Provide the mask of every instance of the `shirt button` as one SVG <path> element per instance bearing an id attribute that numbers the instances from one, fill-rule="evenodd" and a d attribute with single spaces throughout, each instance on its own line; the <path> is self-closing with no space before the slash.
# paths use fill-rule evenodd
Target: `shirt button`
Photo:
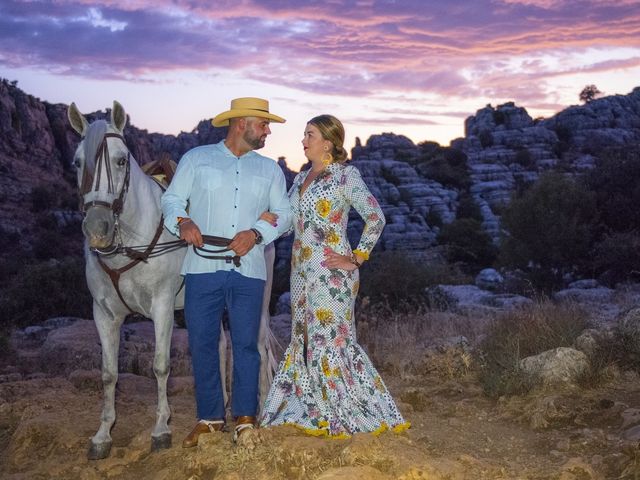
<path id="1" fill-rule="evenodd" d="M 235 227 L 235 225 L 232 225 L 232 227 Z"/>

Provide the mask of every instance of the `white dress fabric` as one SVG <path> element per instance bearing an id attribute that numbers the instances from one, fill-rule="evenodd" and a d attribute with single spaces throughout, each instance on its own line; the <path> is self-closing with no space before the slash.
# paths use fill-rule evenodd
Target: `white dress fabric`
<path id="1" fill-rule="evenodd" d="M 365 352 L 356 341 L 353 310 L 359 284 L 359 270 L 328 269 L 324 264 L 325 254 L 329 248 L 343 255 L 351 255 L 351 250 L 346 233 L 349 210 L 353 206 L 366 223 L 357 251 L 367 258 L 381 234 L 385 224 L 383 212 L 355 167 L 332 163 L 300 194 L 301 187 L 309 171 L 299 173 L 289 193 L 292 210 L 292 221 L 295 234 L 291 262 L 291 293 L 292 327 L 291 340 L 275 377 L 261 414 L 261 426 L 292 424 L 313 435 L 348 436 L 357 432 L 380 432 L 389 428 L 399 432 L 409 426 L 399 412 L 384 383 Z"/>

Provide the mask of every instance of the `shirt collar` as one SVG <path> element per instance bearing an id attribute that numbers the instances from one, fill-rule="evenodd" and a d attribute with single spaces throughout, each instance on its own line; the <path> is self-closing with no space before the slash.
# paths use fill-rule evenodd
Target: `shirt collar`
<path id="1" fill-rule="evenodd" d="M 218 145 L 221 151 L 227 155 L 232 157 L 235 158 L 244 158 L 250 155 L 256 155 L 255 151 L 252 150 L 244 154 L 240 157 L 237 157 L 234 153 L 229 150 L 225 143 L 224 139 L 218 143 Z"/>

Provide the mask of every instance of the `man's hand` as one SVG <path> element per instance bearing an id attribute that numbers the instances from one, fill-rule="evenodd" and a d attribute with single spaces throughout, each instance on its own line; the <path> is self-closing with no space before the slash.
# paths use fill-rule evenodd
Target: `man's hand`
<path id="1" fill-rule="evenodd" d="M 203 247 L 204 244 L 201 232 L 198 226 L 191 220 L 185 221 L 180 224 L 179 227 L 180 238 L 184 240 L 189 244 L 195 245 L 197 247 Z"/>
<path id="2" fill-rule="evenodd" d="M 242 256 L 246 255 L 255 245 L 256 241 L 256 237 L 255 233 L 250 230 L 246 230 L 237 233 L 234 237 L 228 247 L 233 250 L 237 255 Z"/>

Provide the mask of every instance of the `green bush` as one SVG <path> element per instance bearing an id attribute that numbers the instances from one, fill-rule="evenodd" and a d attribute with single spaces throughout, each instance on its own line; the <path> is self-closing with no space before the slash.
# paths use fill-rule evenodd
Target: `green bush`
<path id="1" fill-rule="evenodd" d="M 562 278 L 565 273 L 574 272 L 588 268 L 589 254 L 593 238 L 597 216 L 595 197 L 585 186 L 571 178 L 555 173 L 548 173 L 544 175 L 518 198 L 514 199 L 502 212 L 502 226 L 507 232 L 502 242 L 501 263 L 513 268 L 519 268 L 526 272 L 531 272 L 538 282 L 543 280 L 545 284 L 536 284 L 542 288 L 555 288 L 562 285 Z"/>
<path id="2" fill-rule="evenodd" d="M 463 283 L 468 280 L 454 268 L 445 263 L 426 259 L 414 253 L 403 251 L 384 251 L 374 253 L 369 261 L 362 266 L 360 274 L 360 298 L 368 297 L 371 303 L 387 303 L 391 308 L 412 310 L 422 305 L 425 301 L 424 288 L 442 283 L 453 284 Z"/>
<path id="3" fill-rule="evenodd" d="M 449 147 L 442 147 L 428 143 L 424 143 L 420 145 L 420 154 L 416 160 L 416 169 L 425 177 L 436 181 L 444 186 L 457 189 L 466 189 L 471 184 L 467 163 L 467 157 L 465 153 L 460 150 Z"/>
<path id="4" fill-rule="evenodd" d="M 60 316 L 75 316 L 87 318 L 92 318 L 92 300 L 86 284 L 83 258 L 69 257 L 64 259 L 39 264 L 27 265 L 15 275 L 12 281 L 0 294 L 0 310 L 2 317 L 0 324 L 5 330 L 12 327 L 23 327 L 40 323 L 49 318 Z"/>
<path id="5" fill-rule="evenodd" d="M 490 266 L 493 264 L 497 256 L 497 249 L 493 244 L 490 236 L 483 230 L 480 222 L 471 218 L 462 218 L 443 226 L 438 236 L 438 243 L 446 247 L 446 257 L 449 262 L 455 263 L 459 262 L 465 265 L 465 270 L 473 271 Z"/>
<path id="6" fill-rule="evenodd" d="M 464 193 L 460 195 L 458 207 L 456 212 L 456 216 L 458 219 L 467 218 L 473 219 L 479 222 L 483 222 L 481 211 L 477 203 L 469 193 Z"/>
<path id="7" fill-rule="evenodd" d="M 488 326 L 485 338 L 481 341 L 477 354 L 480 366 L 479 379 L 486 394 L 493 398 L 502 396 L 526 393 L 535 385 L 535 380 L 527 376 L 520 368 L 520 360 L 559 347 L 570 347 L 582 332 L 590 326 L 585 312 L 573 304 L 554 304 L 550 302 L 542 302 L 531 307 L 506 313 L 496 319 Z"/>
<path id="8" fill-rule="evenodd" d="M 601 224 L 605 231 L 614 232 L 629 232 L 635 230 L 640 231 L 640 186 L 640 151 L 632 149 L 606 149 L 598 153 L 598 160 L 595 168 L 587 177 L 588 188 L 596 193 L 596 200 Z"/>
<path id="9" fill-rule="evenodd" d="M 626 281 L 630 279 L 637 280 L 640 278 L 640 233 L 636 231 L 623 233 L 617 232 L 606 235 L 595 245 L 593 257 L 593 263 L 594 271 L 598 273 L 601 281 L 607 285 L 614 286 L 618 283 Z"/>
<path id="10" fill-rule="evenodd" d="M 528 149 L 524 148 L 519 148 L 516 152 L 515 162 L 522 166 L 526 168 L 530 168 L 536 164 L 531 154 Z"/>

